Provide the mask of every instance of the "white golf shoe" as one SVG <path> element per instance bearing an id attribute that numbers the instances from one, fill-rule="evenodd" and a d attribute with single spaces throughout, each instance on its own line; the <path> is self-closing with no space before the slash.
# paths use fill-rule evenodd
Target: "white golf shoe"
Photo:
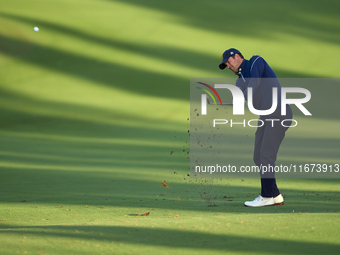
<path id="1" fill-rule="evenodd" d="M 278 196 L 274 197 L 274 205 L 283 205 L 284 203 L 284 199 L 282 195 L 280 193 Z"/>
<path id="2" fill-rule="evenodd" d="M 271 206 L 275 205 L 274 199 L 273 197 L 267 198 L 265 198 L 260 195 L 252 201 L 246 201 L 244 204 L 245 206 L 250 207 L 258 207 L 267 206 Z"/>

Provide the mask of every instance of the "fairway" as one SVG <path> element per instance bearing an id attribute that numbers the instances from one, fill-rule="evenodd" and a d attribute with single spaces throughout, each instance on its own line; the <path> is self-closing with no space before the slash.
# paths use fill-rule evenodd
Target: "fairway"
<path id="1" fill-rule="evenodd" d="M 216 254 L 303 254 L 338 254 L 340 249 L 340 172 L 338 178 L 277 179 L 278 185 L 285 198 L 285 205 L 256 208 L 243 207 L 243 203 L 258 196 L 260 191 L 260 180 L 256 178 L 207 179 L 190 177 L 190 78 L 237 78 L 232 73 L 218 68 L 223 51 L 231 47 L 239 48 L 247 59 L 256 54 L 263 56 L 280 78 L 339 78 L 340 38 L 339 1 L 272 1 L 266 0 L 234 2 L 218 0 L 207 1 L 105 0 L 25 0 L 0 1 L 0 254 Z M 311 86 L 312 100 L 307 104 L 314 117 L 305 117 L 295 107 L 294 116 L 299 122 L 299 127 L 289 129 L 278 155 L 277 164 L 323 163 L 328 164 L 340 164 L 340 126 L 338 98 L 340 89 L 335 82 L 329 85 Z M 251 164 L 255 129 L 247 128 L 230 137 L 226 158 L 230 163 Z"/>

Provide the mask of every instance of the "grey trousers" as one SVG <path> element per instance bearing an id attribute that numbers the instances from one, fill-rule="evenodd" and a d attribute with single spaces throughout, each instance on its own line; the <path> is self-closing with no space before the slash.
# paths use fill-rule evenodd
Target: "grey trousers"
<path id="1" fill-rule="evenodd" d="M 281 113 L 281 108 L 279 108 L 272 114 L 270 116 L 266 116 L 266 119 L 280 119 L 280 121 L 264 121 L 264 125 L 260 127 L 260 121 L 255 136 L 255 143 L 253 160 L 260 170 L 261 180 L 261 197 L 275 197 L 280 194 L 280 192 L 277 186 L 275 176 L 275 172 L 270 170 L 275 168 L 275 164 L 280 145 L 284 138 L 286 132 L 291 124 L 291 121 L 285 121 L 284 125 L 289 127 L 285 127 L 281 125 L 281 121 L 287 119 L 292 119 L 292 112 L 291 107 L 287 104 L 286 115 L 282 116 Z M 267 171 L 263 173 L 262 169 L 265 170 L 265 167 Z"/>

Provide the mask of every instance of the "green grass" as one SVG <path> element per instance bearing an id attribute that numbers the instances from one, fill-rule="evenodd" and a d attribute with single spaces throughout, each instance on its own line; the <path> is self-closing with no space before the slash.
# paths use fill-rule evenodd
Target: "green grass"
<path id="1" fill-rule="evenodd" d="M 235 77 L 230 73 L 217 69 L 222 52 L 228 47 L 238 47 L 247 58 L 254 54 L 262 55 L 280 77 L 338 77 L 338 61 L 340 53 L 339 1 L 329 1 L 325 4 L 318 1 L 244 1 L 237 3 L 222 1 L 200 1 L 72 0 L 1 1 L 0 22 L 0 254 L 261 254 L 338 254 L 340 243 L 339 219 L 340 203 L 339 179 L 279 179 L 278 184 L 286 199 L 285 206 L 265 208 L 245 208 L 242 203 L 259 195 L 259 179 L 194 179 L 189 177 L 189 153 L 190 148 L 189 91 L 190 78 L 210 78 Z M 311 88 L 312 99 L 308 106 L 314 117 L 309 119 L 297 114 L 301 128 L 290 129 L 280 151 L 277 163 L 339 163 L 339 119 L 336 101 L 340 90 L 336 84 Z M 254 131 L 250 130 L 247 137 L 242 134 L 233 138 L 242 140 L 242 144 L 229 154 L 229 160 L 236 160 L 237 153 L 245 149 L 244 159 L 250 162 Z M 170 188 L 163 188 L 160 183 L 165 180 Z M 150 216 L 134 216 L 146 212 L 150 212 Z M 37 34 L 33 30 L 34 25 L 41 29 Z"/>

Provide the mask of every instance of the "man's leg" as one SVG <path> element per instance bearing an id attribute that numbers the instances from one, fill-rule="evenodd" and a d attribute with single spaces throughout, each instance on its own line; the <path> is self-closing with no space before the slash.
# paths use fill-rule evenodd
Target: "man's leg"
<path id="1" fill-rule="evenodd" d="M 261 163 L 260 161 L 261 157 L 261 153 L 262 141 L 264 133 L 264 129 L 263 125 L 262 127 L 259 126 L 255 134 L 255 142 L 253 158 L 254 163 L 260 168 Z M 259 124 L 260 126 L 260 123 Z"/>
<path id="2" fill-rule="evenodd" d="M 287 105 L 287 116 L 281 116 L 279 121 L 275 121 L 274 124 L 270 122 L 265 123 L 264 128 L 265 128 L 262 140 L 260 155 L 260 164 L 267 167 L 271 166 L 273 170 L 275 169 L 275 163 L 277 158 L 277 154 L 280 146 L 285 136 L 285 132 L 289 129 L 281 125 L 281 121 L 284 119 L 292 119 L 292 113 L 291 109 L 289 105 Z M 261 196 L 266 197 L 274 197 L 279 196 L 280 192 L 276 184 L 275 172 L 271 173 L 261 174 Z M 291 121 L 290 123 L 286 122 L 285 125 L 290 127 Z"/>
<path id="3" fill-rule="evenodd" d="M 272 122 L 265 122 L 264 126 L 258 128 L 255 135 L 254 160 L 255 164 L 260 168 L 261 180 L 261 196 L 257 197 L 254 201 L 248 201 L 243 205 L 254 207 L 272 205 L 279 205 L 283 204 L 283 198 L 276 184 L 275 173 L 275 163 L 280 145 L 285 135 L 285 133 L 288 127 L 282 127 L 281 122 L 284 119 L 292 119 L 292 113 L 291 109 L 289 105 L 287 105 L 287 116 L 280 116 L 280 121 L 275 121 L 273 125 Z M 263 166 L 267 167 L 267 173 L 261 173 L 262 170 L 264 170 Z M 289 126 L 291 123 L 286 122 L 285 125 Z M 273 170 L 269 173 L 268 170 Z"/>
<path id="4" fill-rule="evenodd" d="M 261 178 L 261 196 L 264 197 L 275 197 L 279 195 L 280 193 L 279 189 L 278 188 L 276 183 L 276 179 L 274 178 Z"/>
<path id="5" fill-rule="evenodd" d="M 274 197 L 280 194 L 276 184 L 275 175 L 275 163 L 280 145 L 285 135 L 285 129 L 281 125 L 281 123 L 275 123 L 272 128 L 272 123 L 269 122 L 265 124 L 265 129 L 262 141 L 260 156 L 260 165 L 262 165 L 262 169 L 263 171 L 267 170 L 267 172 L 261 172 L 261 197 Z"/>
<path id="6" fill-rule="evenodd" d="M 256 165 L 260 168 L 261 166 L 261 158 L 262 144 L 265 131 L 266 127 L 262 126 L 263 127 L 258 127 L 258 128 L 255 134 L 255 139 L 254 154 L 253 159 Z M 277 187 L 275 179 L 271 178 L 261 178 L 261 195 L 266 194 L 266 197 L 271 197 L 279 195 L 280 193 Z M 272 195 L 270 194 L 273 193 Z"/>

